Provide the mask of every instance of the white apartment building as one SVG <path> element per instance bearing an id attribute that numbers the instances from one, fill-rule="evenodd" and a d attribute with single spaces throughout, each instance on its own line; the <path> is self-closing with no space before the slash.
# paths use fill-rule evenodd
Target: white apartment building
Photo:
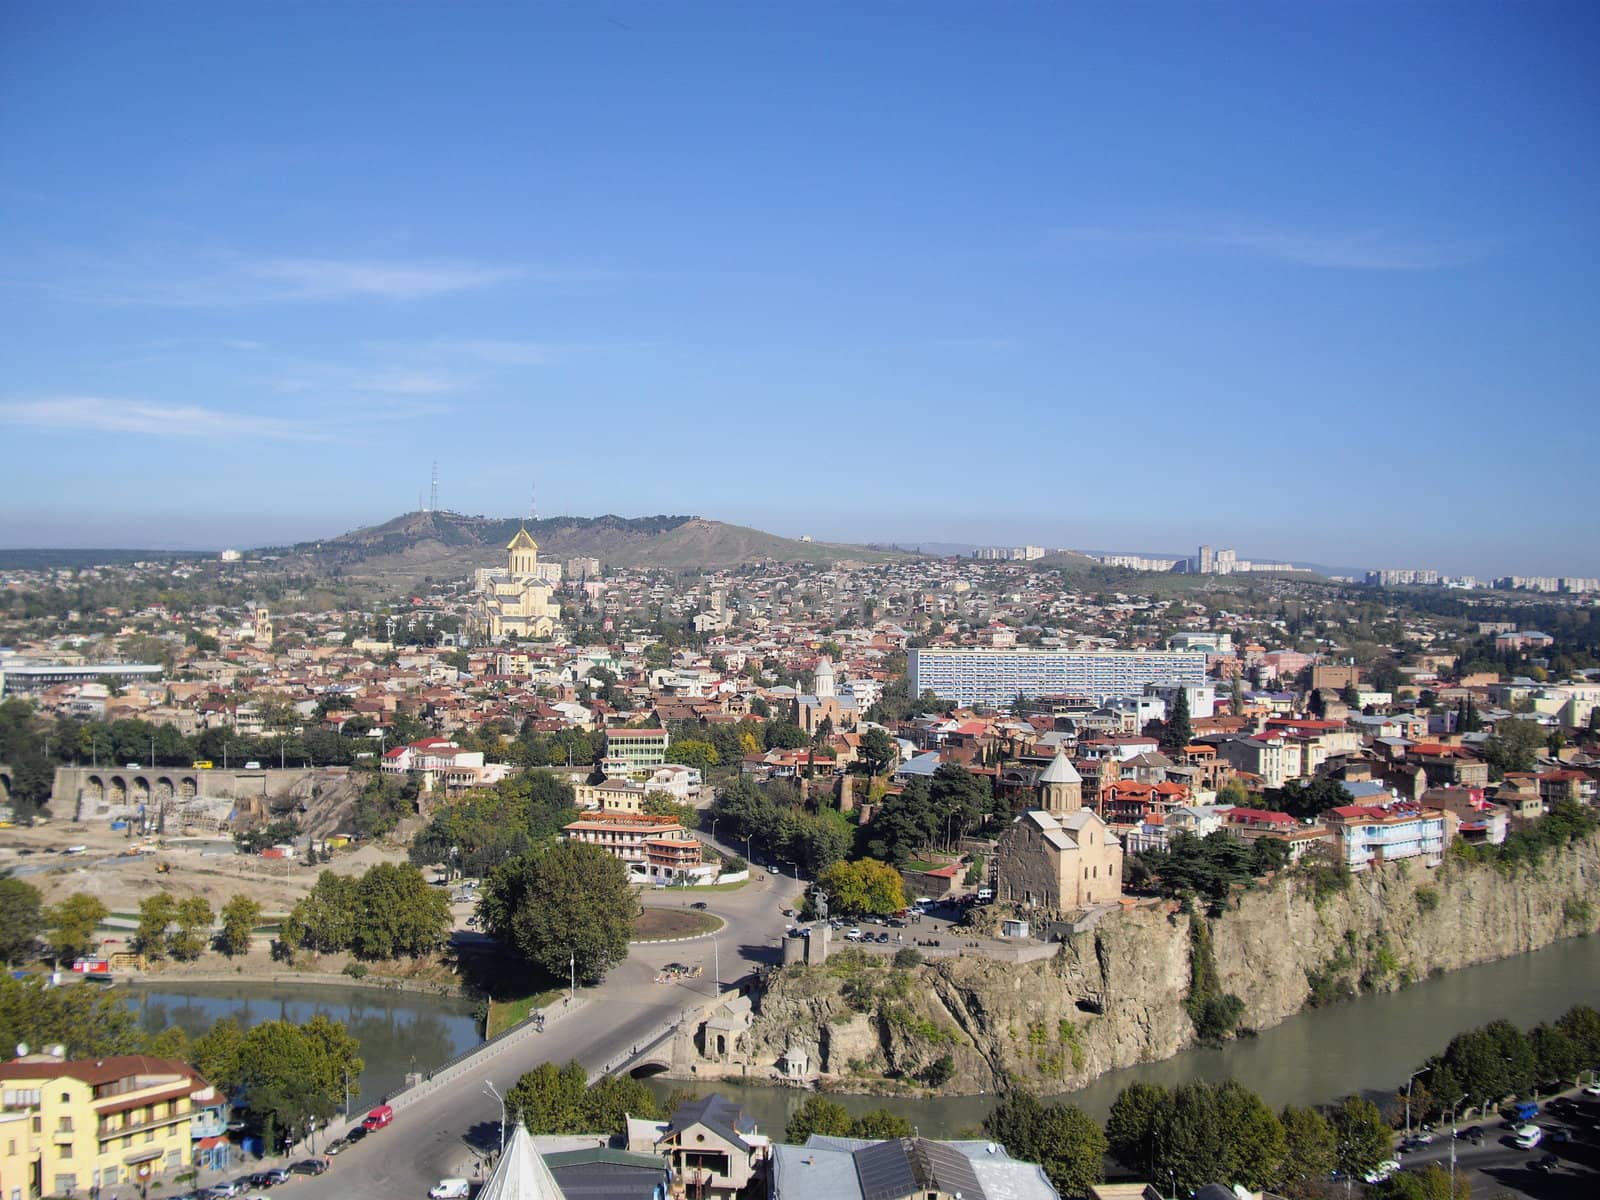
<path id="1" fill-rule="evenodd" d="M 942 698 L 963 706 L 1005 707 L 1020 695 L 1026 698 L 1065 694 L 1088 695 L 1103 701 L 1109 698 L 1142 696 L 1148 684 L 1203 685 L 1207 658 L 1204 652 L 1172 651 L 1050 651 L 973 648 L 949 649 L 912 648 L 908 653 L 908 683 L 913 696 L 931 690 Z"/>

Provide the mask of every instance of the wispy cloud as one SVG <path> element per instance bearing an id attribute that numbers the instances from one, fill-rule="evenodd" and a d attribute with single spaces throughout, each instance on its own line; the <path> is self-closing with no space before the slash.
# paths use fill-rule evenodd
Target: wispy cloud
<path id="1" fill-rule="evenodd" d="M 320 440 L 326 434 L 291 420 L 189 405 L 160 405 L 125 399 L 89 396 L 62 396 L 35 400 L 0 402 L 0 424 L 61 432 L 105 432 L 139 434 L 171 439 L 210 438 L 239 435 L 284 440 Z"/>
<path id="2" fill-rule="evenodd" d="M 1319 231 L 1236 222 L 1153 225 L 1080 225 L 1053 230 L 1049 238 L 1053 245 L 1138 254 L 1156 253 L 1217 254 L 1252 258 L 1311 268 L 1353 271 L 1429 271 L 1461 266 L 1483 255 L 1484 244 L 1465 239 L 1445 240 L 1409 240 L 1381 230 Z"/>
<path id="3" fill-rule="evenodd" d="M 243 277 L 259 280 L 281 300 L 323 300 L 353 297 L 371 297 L 396 300 L 414 300 L 454 292 L 482 289 L 521 277 L 520 268 L 491 266 L 459 261 L 384 262 L 313 258 L 269 258 L 239 261 L 238 270 Z"/>
<path id="4" fill-rule="evenodd" d="M 31 270 L 14 266 L 0 281 L 7 286 L 33 289 L 76 302 L 107 305 L 188 308 L 224 308 L 256 305 L 356 301 L 411 302 L 490 288 L 517 281 L 553 283 L 595 281 L 604 276 L 532 267 L 521 264 L 442 258 L 385 259 L 302 256 L 255 256 L 230 252 L 191 253 L 146 250 L 111 256 L 54 254 Z"/>

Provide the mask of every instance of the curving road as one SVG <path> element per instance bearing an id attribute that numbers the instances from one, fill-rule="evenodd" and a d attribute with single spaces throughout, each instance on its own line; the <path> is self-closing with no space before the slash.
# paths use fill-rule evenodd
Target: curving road
<path id="1" fill-rule="evenodd" d="M 726 924 L 720 931 L 693 940 L 631 947 L 629 956 L 599 987 L 579 989 L 577 1009 L 550 1021 L 545 1032 L 517 1041 L 483 1060 L 482 1070 L 472 1070 L 397 1108 L 393 1122 L 334 1157 L 332 1169 L 321 1177 L 296 1177 L 292 1193 L 307 1200 L 395 1200 L 400 1197 L 423 1198 L 434 1183 L 447 1176 L 473 1177 L 473 1163 L 499 1142 L 500 1105 L 483 1088 L 487 1079 L 503 1094 L 523 1073 L 546 1061 L 562 1064 L 574 1058 L 593 1072 L 626 1057 L 653 1032 L 713 994 L 717 959 L 723 981 L 734 981 L 759 965 L 777 962 L 786 919 L 782 911 L 796 902 L 802 886 L 797 880 L 757 872 L 743 889 L 699 895 L 675 889 L 645 892 L 646 904 L 683 907 L 702 899 Z M 704 964 L 703 977 L 670 984 L 653 982 L 661 967 L 672 961 Z M 306 1157 L 304 1146 L 291 1157 Z"/>

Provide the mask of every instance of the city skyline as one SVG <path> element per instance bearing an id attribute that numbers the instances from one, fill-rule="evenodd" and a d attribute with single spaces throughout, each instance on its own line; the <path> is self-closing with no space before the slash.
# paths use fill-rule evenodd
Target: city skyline
<path id="1" fill-rule="evenodd" d="M 6 327 L 0 421 L 11 485 L 0 505 L 0 545 L 242 548 L 334 536 L 417 507 L 437 457 L 444 508 L 516 516 L 536 479 L 541 513 L 689 513 L 817 540 L 1006 543 L 1191 553 L 1202 541 L 1260 558 L 1473 574 L 1600 575 L 1600 533 L 1588 483 L 1600 436 L 1586 409 L 1596 372 L 1596 85 L 1589 67 L 1600 19 L 1590 4 L 1089 9 L 828 6 L 782 15 L 714 5 L 396 10 L 377 25 L 358 7 L 15 8 L 0 19 L 0 102 L 9 169 L 0 194 L 0 315 Z"/>

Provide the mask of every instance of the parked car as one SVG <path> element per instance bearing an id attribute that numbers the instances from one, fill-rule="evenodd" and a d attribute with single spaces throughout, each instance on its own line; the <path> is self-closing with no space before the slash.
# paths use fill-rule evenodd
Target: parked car
<path id="1" fill-rule="evenodd" d="M 1600 1097 L 1600 1080 L 1587 1085 L 1583 1089 L 1583 1093 L 1588 1096 L 1593 1097 Z"/>
<path id="2" fill-rule="evenodd" d="M 692 903 L 690 907 L 696 910 L 705 910 L 709 907 L 706 901 L 697 901 Z"/>
<path id="3" fill-rule="evenodd" d="M 388 1105 L 380 1105 L 371 1110 L 362 1123 L 362 1128 L 368 1132 L 380 1129 L 388 1125 L 393 1120 L 393 1108 Z"/>
<path id="4" fill-rule="evenodd" d="M 292 1164 L 290 1171 L 295 1174 L 303 1175 L 318 1176 L 326 1172 L 330 1166 L 329 1162 L 325 1159 L 305 1159 Z"/>
<path id="5" fill-rule="evenodd" d="M 324 1153 L 329 1156 L 334 1156 L 344 1151 L 350 1144 L 348 1138 L 344 1137 L 340 1137 L 328 1143 L 324 1149 Z"/>
<path id="6" fill-rule="evenodd" d="M 1475 1143 L 1481 1141 L 1484 1135 L 1484 1131 L 1482 1127 L 1478 1125 L 1473 1125 L 1457 1132 L 1456 1137 L 1459 1140 L 1470 1140 Z"/>
<path id="7" fill-rule="evenodd" d="M 847 940 L 857 942 L 861 941 L 863 935 L 862 931 L 858 926 L 849 930 L 845 936 Z"/>
<path id="8" fill-rule="evenodd" d="M 890 940 L 889 934 L 885 931 L 881 931 L 876 936 L 876 941 L 879 943 L 888 943 Z"/>
<path id="9" fill-rule="evenodd" d="M 443 1178 L 430 1189 L 428 1194 L 431 1200 L 464 1200 L 468 1195 L 470 1189 L 468 1181 L 464 1178 Z"/>
<path id="10" fill-rule="evenodd" d="M 1364 1183 L 1375 1184 L 1383 1182 L 1400 1170 L 1401 1165 L 1398 1160 L 1390 1159 L 1381 1163 L 1372 1171 L 1363 1176 Z"/>
<path id="11" fill-rule="evenodd" d="M 239 1195 L 244 1189 L 244 1185 L 237 1181 L 223 1181 L 211 1186 L 208 1190 L 208 1194 L 220 1200 L 231 1200 Z"/>
<path id="12" fill-rule="evenodd" d="M 1514 1144 L 1520 1149 L 1531 1149 L 1539 1145 L 1543 1137 L 1543 1131 L 1540 1127 L 1530 1124 L 1518 1126 L 1514 1133 Z"/>
<path id="13" fill-rule="evenodd" d="M 1560 1160 L 1555 1154 L 1546 1154 L 1528 1165 L 1531 1170 L 1550 1174 L 1560 1166 Z"/>

